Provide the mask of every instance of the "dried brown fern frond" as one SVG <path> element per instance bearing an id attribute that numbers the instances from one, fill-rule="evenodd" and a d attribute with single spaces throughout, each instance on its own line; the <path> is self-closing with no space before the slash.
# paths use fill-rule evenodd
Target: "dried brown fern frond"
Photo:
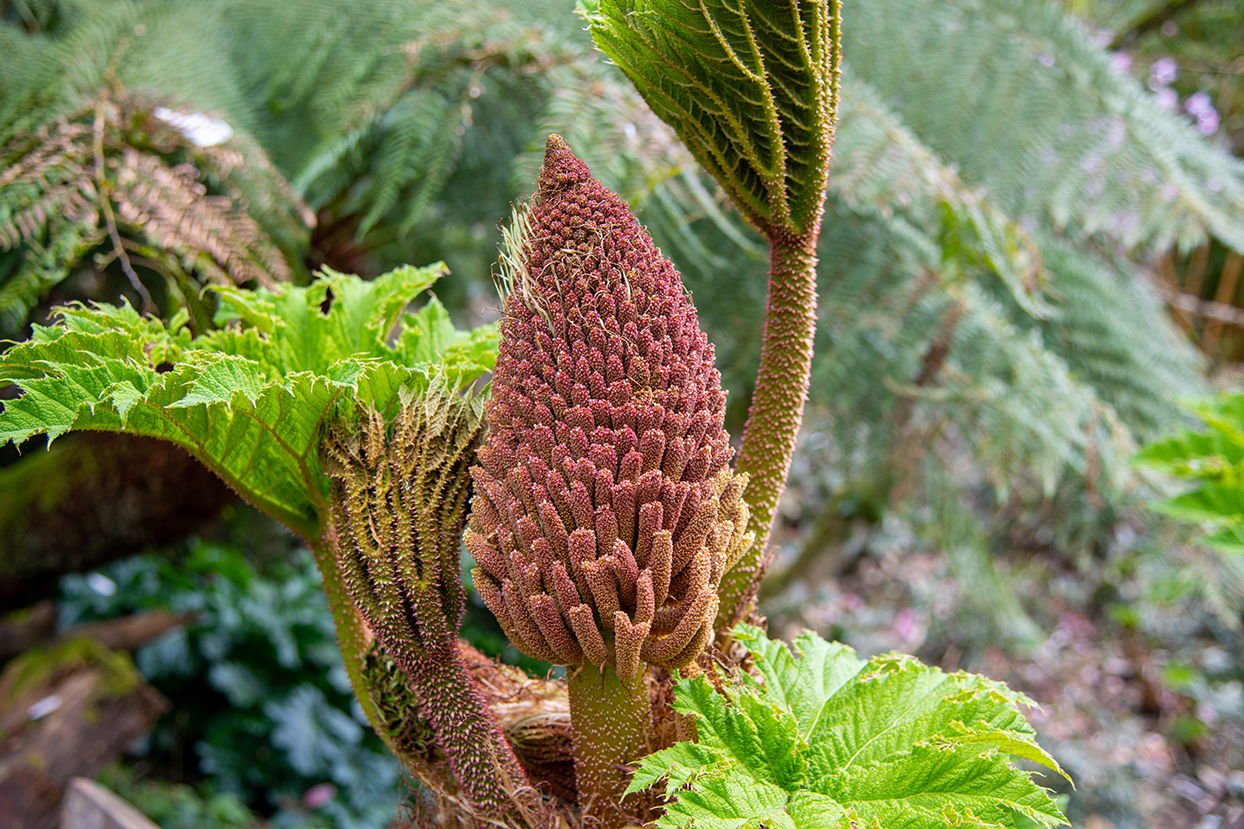
<path id="1" fill-rule="evenodd" d="M 159 157 L 126 146 L 120 158 L 110 159 L 108 166 L 115 171 L 115 186 L 111 191 L 119 220 L 130 228 L 141 230 L 156 247 L 177 253 L 197 266 L 209 282 L 238 283 L 254 282 L 267 287 L 288 277 L 289 267 L 244 208 L 228 196 L 209 195 L 196 166 L 186 162 L 171 167 Z"/>
<path id="2" fill-rule="evenodd" d="M 17 136 L 0 153 L 0 252 L 11 251 L 9 272 L 0 267 L 0 327 L 10 331 L 23 324 L 28 313 L 48 290 L 94 253 L 96 267 L 105 268 L 116 260 L 149 311 L 154 309 L 139 270 L 148 278 L 166 278 L 170 294 L 192 307 L 205 284 L 272 284 L 292 276 L 288 258 L 272 237 L 298 238 L 314 220 L 290 187 L 256 148 L 241 140 L 205 147 L 157 116 L 155 102 L 105 91 L 81 108 Z"/>

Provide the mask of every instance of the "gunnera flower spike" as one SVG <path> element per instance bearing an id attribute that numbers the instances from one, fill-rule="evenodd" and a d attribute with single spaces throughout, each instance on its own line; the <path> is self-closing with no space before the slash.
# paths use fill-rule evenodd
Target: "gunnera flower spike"
<path id="1" fill-rule="evenodd" d="M 672 262 L 663 257 L 621 199 L 597 182 L 560 137 L 551 136 L 533 203 L 516 212 L 502 258 L 506 296 L 500 346 L 487 414 L 489 434 L 473 469 L 475 492 L 465 543 L 477 563 L 475 586 L 517 648 L 530 656 L 579 669 L 571 674 L 571 710 L 580 806 L 607 826 L 625 822 L 616 809 L 627 775 L 618 768 L 646 753 L 648 710 L 644 662 L 674 670 L 690 665 L 712 637 L 720 579 L 752 542 L 743 492 L 747 478 L 728 469 L 732 452 L 723 426 L 725 398 L 707 339 Z"/>

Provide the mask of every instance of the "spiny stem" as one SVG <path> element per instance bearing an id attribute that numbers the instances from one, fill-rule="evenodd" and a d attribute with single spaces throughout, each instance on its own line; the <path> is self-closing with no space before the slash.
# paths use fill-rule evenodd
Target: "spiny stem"
<path id="1" fill-rule="evenodd" d="M 345 589 L 331 539 L 322 537 L 308 543 L 316 561 L 333 618 L 340 648 L 352 689 L 377 733 L 383 733 L 383 719 L 369 691 L 363 675 L 364 659 L 369 640 L 364 623 Z"/>
<path id="2" fill-rule="evenodd" d="M 434 704 L 420 705 L 420 712 L 432 728 L 438 745 L 447 758 L 452 773 L 471 805 L 484 811 L 489 818 L 501 818 L 520 825 L 532 825 L 539 807 L 539 797 L 480 692 L 454 641 L 441 648 L 432 648 L 412 659 L 391 654 L 413 684 L 420 700 L 435 700 Z"/>
<path id="3" fill-rule="evenodd" d="M 731 627 L 748 613 L 765 566 L 765 552 L 779 499 L 785 486 L 809 388 L 816 321 L 816 246 L 820 225 L 819 217 L 808 231 L 800 235 L 774 229 L 766 233 L 771 246 L 768 297 L 760 365 L 736 471 L 747 473 L 751 478 L 743 497 L 751 511 L 748 529 L 755 532 L 756 542 L 732 570 L 723 577 L 720 590 L 721 603 L 717 626 L 718 631 Z"/>
<path id="4" fill-rule="evenodd" d="M 452 776 L 470 804 L 486 813 L 489 818 L 512 818 L 521 823 L 538 808 L 539 798 L 489 709 L 447 628 L 431 643 L 415 643 L 413 634 L 400 643 L 389 642 L 389 654 L 408 679 L 417 699 L 429 704 L 419 704 L 419 714 L 434 731 L 437 745 L 447 758 Z M 316 550 L 337 628 L 339 641 L 352 686 L 374 729 L 400 758 L 406 759 L 386 730 L 384 717 L 363 674 L 367 637 L 365 624 L 345 589 L 339 560 Z M 337 544 L 330 527 L 329 544 Z"/>
<path id="5" fill-rule="evenodd" d="M 618 677 L 611 662 L 601 669 L 587 661 L 569 680 L 569 693 L 576 781 L 583 824 L 588 829 L 616 829 L 645 822 L 645 815 L 635 814 L 644 807 L 640 796 L 621 797 L 631 779 L 630 766 L 649 753 L 649 736 L 652 730 L 650 702 L 643 673 L 632 682 L 625 682 Z"/>

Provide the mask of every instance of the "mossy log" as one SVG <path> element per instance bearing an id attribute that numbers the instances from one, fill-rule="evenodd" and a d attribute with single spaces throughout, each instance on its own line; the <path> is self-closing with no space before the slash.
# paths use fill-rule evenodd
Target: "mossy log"
<path id="1" fill-rule="evenodd" d="M 104 764 L 119 757 L 140 737 L 147 733 L 169 703 L 157 692 L 142 681 L 127 654 L 108 650 L 90 639 L 80 638 L 51 648 L 32 650 L 10 663 L 0 680 L 0 820 L 7 829 L 52 829 L 57 825 L 63 791 L 74 776 L 93 777 Z"/>
<path id="2" fill-rule="evenodd" d="M 65 573 L 83 571 L 150 547 L 173 542 L 213 519 L 236 498 L 215 475 L 173 444 L 150 439 L 105 433 L 79 433 L 60 438 L 48 452 L 30 442 L 20 460 L 0 470 L 0 611 L 26 606 L 54 587 L 57 578 Z"/>

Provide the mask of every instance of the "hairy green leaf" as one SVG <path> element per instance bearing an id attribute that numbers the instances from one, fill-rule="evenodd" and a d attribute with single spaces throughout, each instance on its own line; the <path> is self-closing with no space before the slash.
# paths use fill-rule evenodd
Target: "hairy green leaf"
<path id="1" fill-rule="evenodd" d="M 108 430 L 165 439 L 184 447 L 256 506 L 304 535 L 314 533 L 327 493 L 327 479 L 321 474 L 318 444 L 326 417 L 361 402 L 386 412 L 398 403 L 403 389 L 416 392 L 442 371 L 455 386 L 467 384 L 492 367 L 495 333 L 488 329 L 468 334 L 454 330 L 439 303 L 430 302 L 417 314 L 401 316 L 407 305 L 445 271 L 440 265 L 421 269 L 405 267 L 368 282 L 329 271 L 307 287 L 278 286 L 271 290 L 220 289 L 220 323 L 235 323 L 192 340 L 183 313 L 166 323 L 141 316 L 130 307 L 70 306 L 61 310 L 57 326 L 36 326 L 30 341 L 14 345 L 0 359 L 0 383 L 19 383 L 24 393 L 0 412 L 0 441 L 19 443 L 36 434 L 47 434 L 49 441 L 72 429 Z"/>
<path id="2" fill-rule="evenodd" d="M 768 700 L 792 712 L 798 723 L 800 733 L 806 736 L 813 731 L 824 714 L 830 699 L 863 668 L 864 663 L 852 658 L 838 658 L 844 654 L 852 654 L 848 646 L 807 635 L 797 640 L 795 653 L 780 641 L 771 640 L 748 627 L 742 627 L 736 633 L 737 638 L 748 645 L 757 656 L 756 666 L 765 679 L 765 689 Z"/>
<path id="3" fill-rule="evenodd" d="M 669 790 L 681 789 L 702 778 L 719 776 L 728 773 L 734 766 L 732 760 L 717 749 L 691 742 L 680 742 L 669 748 L 649 756 L 633 776 L 629 791 L 641 791 L 650 787 L 662 780 L 667 780 Z"/>
<path id="4" fill-rule="evenodd" d="M 702 677 L 678 682 L 675 709 L 695 717 L 698 744 L 681 743 L 645 759 L 632 783 L 631 790 L 641 790 L 665 779 L 672 798 L 659 827 L 718 826 L 848 827 L 852 826 L 933 827 L 948 825 L 1015 826 L 1017 814 L 1043 827 L 1066 823 L 1047 791 L 1034 783 L 1029 773 L 1009 765 L 1008 756 L 1032 761 L 1067 777 L 1053 758 L 1035 743 L 1035 734 L 1017 708 L 1033 702 L 1000 683 L 966 673 L 945 674 L 910 657 L 892 654 L 863 662 L 848 648 L 803 633 L 791 649 L 744 625 L 736 636 L 751 649 L 762 681 L 744 675 L 721 695 Z"/>
<path id="5" fill-rule="evenodd" d="M 749 829 L 767 826 L 787 828 L 795 826 L 786 809 L 790 799 L 789 794 L 778 786 L 758 781 L 736 772 L 722 777 L 706 778 L 690 789 L 681 792 L 676 802 L 669 805 L 666 814 L 658 823 L 665 821 L 672 825 L 709 827 L 713 829 Z"/>
<path id="6" fill-rule="evenodd" d="M 675 704 L 675 711 L 696 716 L 699 746 L 716 749 L 720 756 L 745 769 L 756 779 L 777 784 L 786 790 L 806 785 L 807 763 L 805 756 L 807 745 L 801 738 L 796 724 L 790 712 L 769 704 L 751 690 L 742 690 L 734 700 L 735 706 L 725 707 L 708 682 L 690 684 Z"/>
<path id="7" fill-rule="evenodd" d="M 779 4 L 743 0 L 737 3 L 692 3 L 681 0 L 592 0 L 580 4 L 597 45 L 626 73 L 650 107 L 671 126 L 701 164 L 714 175 L 744 215 L 759 228 L 802 235 L 819 219 L 838 99 L 839 49 L 839 6 L 832 0 Z"/>

